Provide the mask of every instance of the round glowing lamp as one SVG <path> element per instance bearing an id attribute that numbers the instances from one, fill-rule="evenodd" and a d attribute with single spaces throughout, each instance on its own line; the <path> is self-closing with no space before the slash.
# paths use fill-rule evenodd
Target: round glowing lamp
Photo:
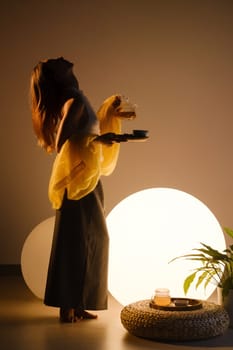
<path id="1" fill-rule="evenodd" d="M 177 260 L 172 263 L 168 262 L 175 257 L 190 253 L 192 249 L 198 247 L 201 241 L 220 250 L 226 249 L 224 235 L 222 229 L 214 215 L 201 201 L 187 193 L 175 189 L 165 188 L 151 188 L 133 194 L 121 201 L 107 216 L 107 222 L 110 238 L 109 279 L 109 292 L 123 305 L 139 300 L 151 298 L 156 288 L 168 288 L 172 297 L 184 297 L 183 281 L 193 268 L 197 266 L 195 262 Z M 36 296 L 42 299 L 44 295 L 45 286 L 53 233 L 54 216 L 36 226 L 26 240 L 22 250 L 21 263 L 23 276 L 27 285 Z M 196 291 L 194 287 L 190 289 L 188 297 L 206 299 L 212 294 L 216 287 L 215 285 L 209 285 L 205 292 L 202 287 Z"/>
<path id="2" fill-rule="evenodd" d="M 151 298 L 156 288 L 168 288 L 172 297 L 185 297 L 183 290 L 183 284 L 184 280 L 194 267 L 198 266 L 196 261 L 178 260 L 172 263 L 168 263 L 175 257 L 186 254 L 191 253 L 192 249 L 200 246 L 200 241 L 222 250 L 226 247 L 224 235 L 220 225 L 211 211 L 199 200 L 191 195 L 176 189 L 166 188 L 151 188 L 133 194 L 121 201 L 110 213 L 107 218 L 107 223 L 110 235 L 109 283 L 109 289 L 112 295 L 123 305 L 136 301 Z M 188 297 L 206 299 L 216 290 L 216 285 L 210 284 L 205 290 L 201 287 L 196 290 L 194 286 L 190 288 Z"/>

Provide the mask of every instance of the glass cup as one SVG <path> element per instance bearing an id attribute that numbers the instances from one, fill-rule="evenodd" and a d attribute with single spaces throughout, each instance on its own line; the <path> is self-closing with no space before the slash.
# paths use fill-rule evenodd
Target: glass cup
<path id="1" fill-rule="evenodd" d="M 165 288 L 159 288 L 155 290 L 154 301 L 155 304 L 159 306 L 168 306 L 171 302 L 170 292 L 169 289 Z"/>

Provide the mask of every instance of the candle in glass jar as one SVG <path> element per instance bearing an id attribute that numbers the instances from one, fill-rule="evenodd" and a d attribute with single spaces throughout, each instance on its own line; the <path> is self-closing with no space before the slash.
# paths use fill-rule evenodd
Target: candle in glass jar
<path id="1" fill-rule="evenodd" d="M 168 306 L 171 302 L 170 293 L 169 289 L 165 288 L 159 288 L 155 290 L 154 303 L 160 306 Z"/>

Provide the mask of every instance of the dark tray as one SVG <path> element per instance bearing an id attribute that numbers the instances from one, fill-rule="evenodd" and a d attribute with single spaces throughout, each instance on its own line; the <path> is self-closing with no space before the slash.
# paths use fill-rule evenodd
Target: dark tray
<path id="1" fill-rule="evenodd" d="M 183 298 L 171 298 L 171 303 L 167 306 L 162 306 L 158 305 L 152 301 L 150 303 L 150 307 L 156 309 L 168 311 L 190 311 L 200 309 L 202 308 L 202 303 L 200 300 Z M 188 301 L 188 305 L 175 305 L 175 301 L 177 300 L 178 301 L 184 300 Z"/>
<path id="2" fill-rule="evenodd" d="M 127 134 L 117 134 L 116 137 L 117 138 L 119 137 L 121 143 L 121 139 L 124 143 L 124 141 L 128 142 L 126 141 L 144 141 L 148 139 L 148 136 L 144 135 L 141 135 L 129 134 L 125 133 Z"/>
<path id="3" fill-rule="evenodd" d="M 96 140 L 100 140 L 105 136 L 105 137 L 107 136 L 109 141 L 118 143 L 123 142 L 133 141 L 136 142 L 140 142 L 144 141 L 148 139 L 147 132 L 143 132 L 145 133 L 133 133 L 131 134 L 127 133 L 121 134 L 109 133 L 105 135 L 102 135 L 96 137 Z"/>

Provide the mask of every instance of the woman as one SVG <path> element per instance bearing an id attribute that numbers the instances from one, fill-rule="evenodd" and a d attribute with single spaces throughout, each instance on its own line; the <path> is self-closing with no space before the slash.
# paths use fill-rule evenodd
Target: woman
<path id="1" fill-rule="evenodd" d="M 103 193 L 100 179 L 101 175 L 109 175 L 115 168 L 119 152 L 119 141 L 125 141 L 124 137 L 118 138 L 121 130 L 121 117 L 131 119 L 135 117 L 134 107 L 120 95 L 113 95 L 105 101 L 96 115 L 85 96 L 79 88 L 79 84 L 73 72 L 73 64 L 62 58 L 52 59 L 41 62 L 34 68 L 31 79 L 32 118 L 34 130 L 40 145 L 49 153 L 55 151 L 57 155 L 54 163 L 49 186 L 49 197 L 56 212 L 55 226 L 46 286 L 44 304 L 60 308 L 60 322 L 74 322 L 84 318 L 95 319 L 97 316 L 85 310 L 102 310 L 107 308 L 108 234 L 104 215 L 103 202 Z"/>

